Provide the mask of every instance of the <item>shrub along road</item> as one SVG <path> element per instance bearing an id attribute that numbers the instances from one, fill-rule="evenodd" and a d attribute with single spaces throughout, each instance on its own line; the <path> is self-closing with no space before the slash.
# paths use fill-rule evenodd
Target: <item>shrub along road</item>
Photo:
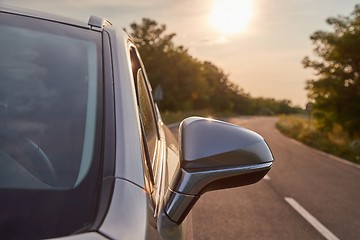
<path id="1" fill-rule="evenodd" d="M 272 149 L 275 159 L 273 167 L 267 176 L 257 184 L 238 188 L 206 193 L 196 204 L 193 212 L 194 234 L 195 239 L 331 239 L 359 239 L 360 233 L 360 189 L 359 185 L 360 173 L 360 167 L 342 162 L 333 157 L 303 145 L 282 135 L 275 127 L 276 117 L 250 117 L 248 118 L 232 118 L 227 120 L 232 123 L 249 128 L 261 134 L 266 140 Z"/>

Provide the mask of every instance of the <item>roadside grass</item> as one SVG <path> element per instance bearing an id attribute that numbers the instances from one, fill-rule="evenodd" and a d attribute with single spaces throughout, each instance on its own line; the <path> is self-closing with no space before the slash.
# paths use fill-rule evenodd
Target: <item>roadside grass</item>
<path id="1" fill-rule="evenodd" d="M 334 126 L 331 132 L 324 132 L 320 131 L 317 122 L 313 118 L 311 121 L 305 116 L 281 115 L 276 125 L 280 132 L 305 144 L 312 147 L 350 161 L 355 163 L 360 164 L 360 139 L 350 139 L 347 133 L 342 130 L 341 126 L 337 125 Z"/>

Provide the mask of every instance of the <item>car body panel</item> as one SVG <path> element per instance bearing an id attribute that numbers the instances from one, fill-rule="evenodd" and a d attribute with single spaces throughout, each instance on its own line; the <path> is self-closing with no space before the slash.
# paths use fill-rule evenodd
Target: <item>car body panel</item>
<path id="1" fill-rule="evenodd" d="M 129 38 L 124 32 L 116 31 L 111 27 L 104 30 L 110 35 L 110 39 L 112 50 L 112 56 L 114 83 L 115 101 L 116 135 L 116 156 L 115 177 L 125 179 L 138 185 L 143 188 L 145 188 L 141 151 L 140 132 L 139 126 L 140 126 L 138 117 L 134 83 L 132 75 L 131 76 L 130 54 L 128 50 L 128 44 Z"/>
<path id="2" fill-rule="evenodd" d="M 156 231 L 155 228 L 151 229 L 147 226 L 151 226 L 148 221 L 154 218 L 151 213 L 151 209 L 148 211 L 148 197 L 146 191 L 133 183 L 123 179 L 116 179 L 112 200 L 113 204 L 110 206 L 109 211 L 99 231 L 112 239 L 145 239 L 149 231 Z"/>
<path id="3" fill-rule="evenodd" d="M 48 13 L 41 12 L 34 10 L 27 9 L 23 9 L 18 7 L 14 8 L 0 3 L 0 11 L 7 12 L 5 13 L 10 13 L 26 17 L 30 17 L 48 21 L 57 22 L 57 23 L 69 25 L 82 28 L 89 29 L 88 25 L 80 21 L 74 20 L 76 19 L 68 18 Z"/>

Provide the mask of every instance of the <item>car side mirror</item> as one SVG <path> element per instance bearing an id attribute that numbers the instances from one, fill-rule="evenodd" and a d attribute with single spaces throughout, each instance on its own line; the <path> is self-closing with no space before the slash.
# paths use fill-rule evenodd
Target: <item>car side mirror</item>
<path id="1" fill-rule="evenodd" d="M 166 196 L 166 205 L 165 210 L 170 219 L 179 224 L 183 221 L 193 206 L 202 194 L 208 191 L 242 186 L 255 183 L 262 179 L 270 169 L 274 158 L 268 146 L 265 141 L 259 134 L 244 128 L 224 122 L 210 119 L 195 117 L 186 118 L 179 126 L 180 160 L 180 164 L 176 171 L 172 180 Z"/>

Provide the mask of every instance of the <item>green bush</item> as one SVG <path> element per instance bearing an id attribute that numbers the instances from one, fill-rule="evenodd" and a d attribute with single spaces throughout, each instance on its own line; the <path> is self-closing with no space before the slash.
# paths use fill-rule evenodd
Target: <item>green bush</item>
<path id="1" fill-rule="evenodd" d="M 351 139 L 348 134 L 344 131 L 340 125 L 334 125 L 333 130 L 325 132 L 325 131 L 319 129 L 322 129 L 317 122 L 313 120 L 310 122 L 307 118 L 303 117 L 295 116 L 281 116 L 278 121 L 276 125 L 279 130 L 284 134 L 301 142 L 305 144 L 320 150 L 340 157 L 356 163 L 360 163 L 360 141 L 357 139 Z"/>

